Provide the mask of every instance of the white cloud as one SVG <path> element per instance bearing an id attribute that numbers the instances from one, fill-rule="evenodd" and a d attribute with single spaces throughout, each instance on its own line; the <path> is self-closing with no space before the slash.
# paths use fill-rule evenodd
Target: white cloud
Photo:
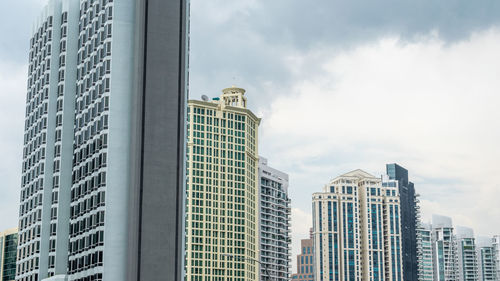
<path id="1" fill-rule="evenodd" d="M 318 49 L 306 54 L 294 54 L 288 59 L 297 79 L 286 88 L 271 88 L 267 94 L 277 96 L 268 109 L 261 109 L 264 114 L 261 133 L 261 153 L 271 159 L 280 159 L 282 169 L 290 172 L 292 202 L 299 207 L 310 206 L 310 193 L 317 191 L 332 177 L 356 168 L 361 168 L 373 173 L 383 173 L 385 163 L 397 162 L 408 168 L 421 198 L 424 218 L 430 218 L 431 213 L 436 212 L 453 217 L 456 224 L 472 226 L 478 234 L 500 233 L 500 209 L 498 205 L 500 186 L 496 178 L 500 173 L 500 148 L 500 81 L 498 77 L 500 61 L 500 30 L 494 29 L 472 35 L 468 40 L 448 45 L 434 34 L 415 42 L 405 43 L 394 37 L 382 39 L 339 54 L 327 48 Z"/>
<path id="2" fill-rule="evenodd" d="M 23 134 L 26 87 L 27 67 L 23 65 L 3 63 L 0 67 L 0 111 L 3 115 L 0 119 L 0 153 L 2 161 L 0 161 L 0 177 L 2 180 L 0 187 L 0 229 L 5 229 L 17 226 L 18 216 L 19 195 L 20 187 Z"/>
<path id="3" fill-rule="evenodd" d="M 302 210 L 298 208 L 292 208 L 291 213 L 291 225 L 292 225 L 291 229 L 293 238 L 292 243 L 292 272 L 296 272 L 296 257 L 300 252 L 301 239 L 308 239 L 309 237 L 310 228 L 312 227 L 312 218 L 311 214 Z"/>

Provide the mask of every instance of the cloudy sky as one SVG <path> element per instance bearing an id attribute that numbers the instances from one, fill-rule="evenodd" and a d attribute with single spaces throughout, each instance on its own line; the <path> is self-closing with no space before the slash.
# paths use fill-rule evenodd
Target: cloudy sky
<path id="1" fill-rule="evenodd" d="M 361 168 L 375 175 L 383 174 L 386 163 L 396 162 L 407 168 L 421 198 L 422 214 L 427 221 L 433 212 L 451 216 L 455 224 L 473 227 L 476 234 L 489 235 L 500 233 L 500 184 L 496 177 L 500 174 L 500 46 L 500 2 L 495 0 L 402 1 L 398 0 L 363 1 L 320 0 L 310 1 L 285 0 L 191 0 L 191 18 L 190 97 L 197 100 L 203 95 L 218 96 L 221 89 L 234 84 L 246 88 L 250 106 L 263 120 L 260 132 L 260 154 L 269 159 L 269 164 L 290 174 L 290 195 L 292 199 L 294 247 L 307 235 L 310 224 L 311 194 L 320 190 L 331 178 L 354 169 Z M 0 141 L 0 175 L 2 179 L 0 202 L 0 230 L 17 225 L 17 206 L 19 195 L 28 42 L 32 23 L 46 0 L 0 0 Z"/>

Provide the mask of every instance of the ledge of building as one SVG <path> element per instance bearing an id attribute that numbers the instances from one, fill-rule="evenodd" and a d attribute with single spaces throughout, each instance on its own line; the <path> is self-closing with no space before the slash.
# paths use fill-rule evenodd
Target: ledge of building
<path id="1" fill-rule="evenodd" d="M 49 278 L 42 279 L 42 281 L 67 281 L 67 276 L 65 275 L 55 275 L 57 276 L 53 276 Z"/>

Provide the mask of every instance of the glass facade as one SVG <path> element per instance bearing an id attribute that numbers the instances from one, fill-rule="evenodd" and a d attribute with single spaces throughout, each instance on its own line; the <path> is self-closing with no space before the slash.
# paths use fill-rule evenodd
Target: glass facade
<path id="1" fill-rule="evenodd" d="M 417 215 L 416 195 L 414 185 L 408 178 L 408 170 L 396 164 L 386 164 L 386 172 L 390 180 L 396 180 L 398 184 L 398 189 L 400 198 L 401 228 L 402 235 L 401 240 L 403 269 L 404 275 L 404 281 L 417 281 L 418 279 L 417 239 L 417 233 L 416 229 L 418 220 Z"/>
<path id="2" fill-rule="evenodd" d="M 11 229 L 4 232 L 0 232 L 0 281 L 11 281 L 15 280 L 16 272 L 16 260 L 17 254 L 18 236 L 17 229 Z"/>

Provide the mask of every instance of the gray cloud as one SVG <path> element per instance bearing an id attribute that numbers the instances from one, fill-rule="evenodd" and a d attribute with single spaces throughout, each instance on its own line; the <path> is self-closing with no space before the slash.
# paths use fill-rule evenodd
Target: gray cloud
<path id="1" fill-rule="evenodd" d="M 294 45 L 307 47 L 314 46 L 319 42 L 339 45 L 348 44 L 353 41 L 362 41 L 371 40 L 387 33 L 398 34 L 404 37 L 411 38 L 419 34 L 425 34 L 432 30 L 438 30 L 445 40 L 456 40 L 468 36 L 470 32 L 489 27 L 499 22 L 500 3 L 492 0 L 480 1 L 456 0 L 452 1 L 435 1 L 431 0 L 413 1 L 384 0 L 380 1 L 351 1 L 333 0 L 299 1 L 279 0 L 277 1 L 268 1 L 256 10 L 255 16 L 248 16 L 254 22 L 260 33 L 268 35 L 269 40 L 283 40 L 287 37 Z"/>
<path id="2" fill-rule="evenodd" d="M 31 35 L 33 24 L 41 12 L 42 8 L 46 1 L 44 0 L 0 0 L 0 35 L 3 37 L 0 41 L 0 61 L 3 63 L 20 63 L 24 64 L 28 62 L 29 39 Z"/>
<path id="3" fill-rule="evenodd" d="M 0 66 L 0 116 L 0 177 L 2 180 L 0 187 L 0 231 L 17 226 L 18 220 L 19 197 L 21 182 L 21 170 L 24 118 L 24 114 L 26 75 L 27 69 L 24 65 L 8 64 L 2 63 Z"/>
<path id="4" fill-rule="evenodd" d="M 319 191 L 331 178 L 354 169 L 361 168 L 375 175 L 384 173 L 384 163 L 397 162 L 408 168 L 418 191 L 422 196 L 422 208 L 425 219 L 435 212 L 451 216 L 456 223 L 473 227 L 477 233 L 491 235 L 500 231 L 499 226 L 490 222 L 500 219 L 500 210 L 496 201 L 500 193 L 494 177 L 500 173 L 496 160 L 500 157 L 497 146 L 500 135 L 499 130 L 491 130 L 500 126 L 498 109 L 500 84 L 496 76 L 500 56 L 496 52 L 500 44 L 500 30 L 494 29 L 472 35 L 469 41 L 449 43 L 431 35 L 416 42 L 402 44 L 399 38 L 383 38 L 340 53 L 333 52 L 327 48 L 300 55 L 290 61 L 297 61 L 306 70 L 310 68 L 307 64 L 314 64 L 319 70 L 313 73 L 305 72 L 294 74 L 302 80 L 291 81 L 288 87 L 281 89 L 269 89 L 265 94 L 277 94 L 269 109 L 263 110 L 260 152 L 279 168 L 290 172 L 292 205 L 310 213 L 312 193 Z M 322 62 L 317 61 L 317 57 L 323 58 Z"/>
<path id="5" fill-rule="evenodd" d="M 301 100 L 315 92 L 293 91 L 297 88 L 325 91 L 335 89 L 341 81 L 324 66 L 325 61 L 353 48 L 377 43 L 381 37 L 396 36 L 402 45 L 428 40 L 428 33 L 436 32 L 446 45 L 469 40 L 472 33 L 486 29 L 499 23 L 500 2 L 492 0 L 448 0 L 444 1 L 422 0 L 392 0 L 370 1 L 315 0 L 311 1 L 287 0 L 191 0 L 191 23 L 190 88 L 192 98 L 199 98 L 201 94 L 218 95 L 223 87 L 234 84 L 247 88 L 250 107 L 264 116 L 261 152 L 269 158 L 270 164 L 291 173 L 293 204 L 299 214 L 310 211 L 310 193 L 320 190 L 329 178 L 356 168 L 363 168 L 374 174 L 382 174 L 384 163 L 396 161 L 407 166 L 425 199 L 424 207 L 455 217 L 456 221 L 478 227 L 477 233 L 491 231 L 485 219 L 473 221 L 469 218 L 480 217 L 481 210 L 490 217 L 500 217 L 494 208 L 473 210 L 460 207 L 468 204 L 467 199 L 487 201 L 476 192 L 471 192 L 471 185 L 488 194 L 499 187 L 471 181 L 470 178 L 481 177 L 480 173 L 463 178 L 459 171 L 470 172 L 476 163 L 485 163 L 469 156 L 461 161 L 454 158 L 449 162 L 468 163 L 459 167 L 444 163 L 433 163 L 433 153 L 419 155 L 420 146 L 405 147 L 405 139 L 393 140 L 368 138 L 361 134 L 347 135 L 341 131 L 324 136 L 313 130 L 307 131 L 308 127 L 318 127 L 315 120 L 307 126 L 290 126 L 286 121 L 302 114 L 301 107 L 307 99 Z M 32 25 L 46 0 L 0 0 L 0 63 L 1 123 L 0 154 L 3 158 L 0 167 L 2 182 L 0 202 L 0 229 L 17 224 L 23 114 L 26 78 L 24 65 L 27 61 L 29 40 Z M 279 108 L 282 96 L 297 102 L 290 112 L 271 114 L 270 109 L 273 104 Z M 453 109 L 455 97 L 452 90 L 441 104 Z M 466 127 L 473 132 L 474 125 L 481 124 L 478 120 L 464 118 Z M 483 131 L 478 131 L 479 136 L 497 141 L 499 136 L 489 136 Z M 468 80 L 470 73 L 465 71 L 454 83 Z M 294 240 L 307 237 L 307 233 L 294 233 Z M 421 125 L 431 127 L 440 125 L 449 130 L 442 124 L 429 122 Z M 411 130 L 411 121 L 422 119 L 418 114 L 409 117 Z M 393 106 L 405 106 L 404 101 L 397 99 Z M 451 199 L 443 204 L 440 200 L 451 193 Z M 488 56 L 492 49 L 482 50 L 474 49 Z M 498 174 L 498 170 L 490 169 L 485 174 Z M 348 96 L 356 93 L 339 95 L 352 98 L 354 103 L 361 101 Z M 358 114 L 347 112 L 344 120 Z M 439 87 L 434 90 L 439 103 Z M 496 71 L 482 71 L 484 76 Z M 318 83 L 322 86 L 315 88 L 310 86 Z M 314 110 L 307 109 L 310 114 L 317 114 Z M 297 135 L 295 130 L 307 130 Z M 297 231 L 307 232 L 306 226 Z M 271 119 L 280 116 L 286 120 Z M 467 120 L 478 121 L 471 125 Z M 365 99 L 373 96 L 365 93 Z M 479 142 L 484 148 L 491 147 Z M 454 135 L 448 139 L 453 143 Z M 282 132 L 280 125 L 287 128 Z M 464 86 L 473 88 L 470 83 Z M 457 55 L 454 60 L 461 61 Z"/>
<path id="6" fill-rule="evenodd" d="M 245 0 L 235 1 L 217 0 L 209 1 L 191 0 L 191 94 L 196 99 L 202 94 L 218 95 L 222 87 L 232 83 L 247 87 L 253 94 L 258 96 L 270 82 L 280 87 L 297 78 L 293 76 L 284 57 L 299 52 L 307 52 L 326 45 L 333 50 L 345 49 L 386 36 L 395 35 L 406 41 L 413 41 L 434 31 L 438 32 L 440 37 L 447 42 L 454 42 L 468 38 L 472 32 L 488 28 L 500 23 L 500 2 L 494 0 L 474 1 L 461 0 L 439 1 L 427 0 L 413 1 L 403 0 L 360 1 L 326 0 L 303 1 L 295 0 Z"/>

